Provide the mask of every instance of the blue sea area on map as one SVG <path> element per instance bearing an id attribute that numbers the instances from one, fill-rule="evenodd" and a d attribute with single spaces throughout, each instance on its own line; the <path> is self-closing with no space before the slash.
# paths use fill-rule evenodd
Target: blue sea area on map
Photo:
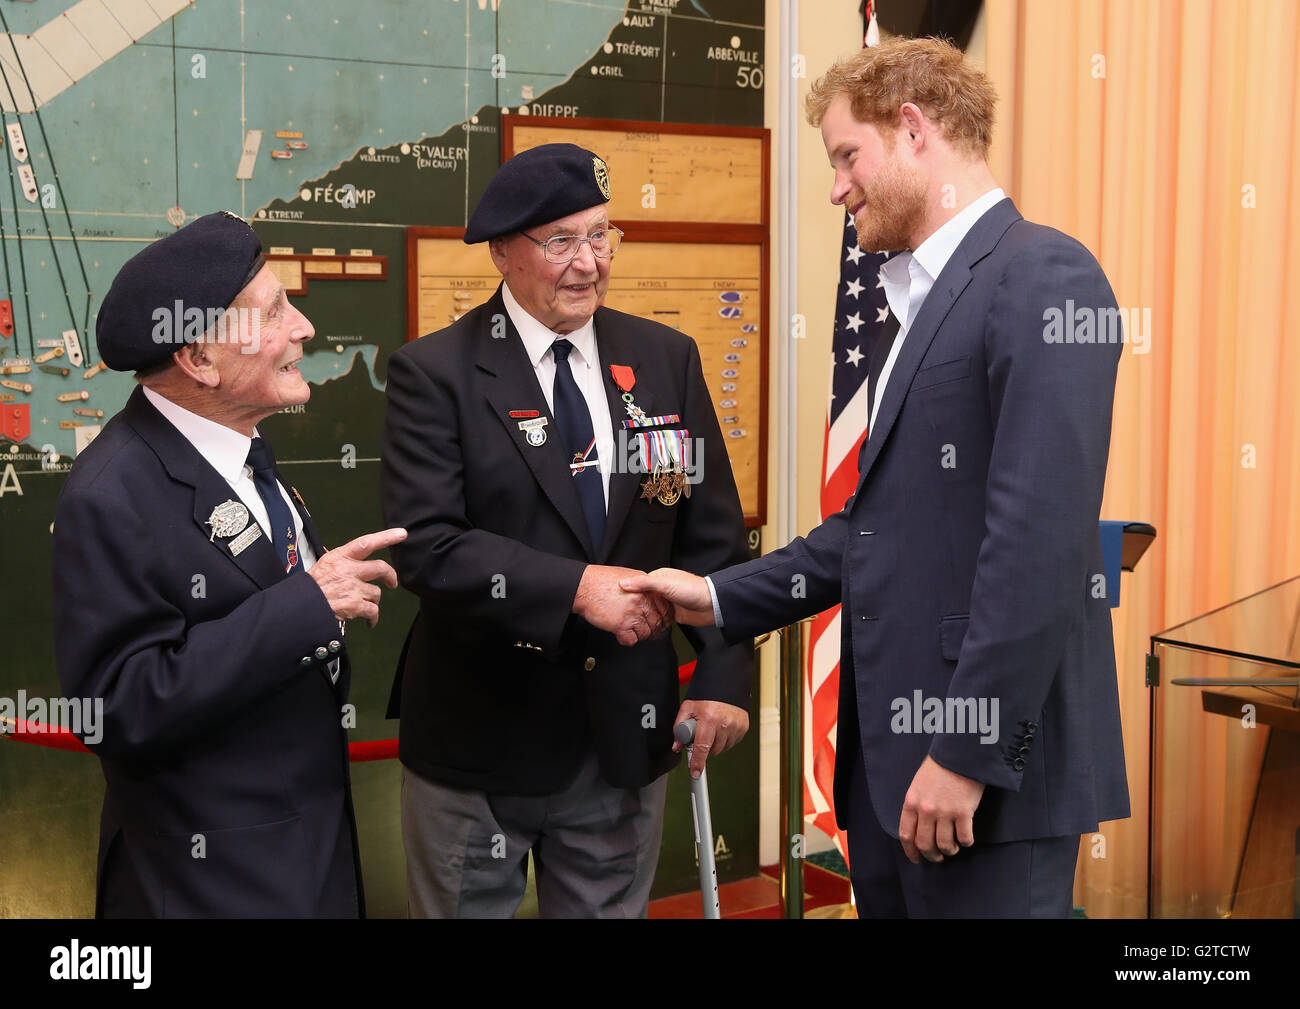
<path id="1" fill-rule="evenodd" d="M 527 85 L 539 99 L 594 54 L 624 15 L 621 0 L 502 0 L 496 14 L 491 0 L 276 0 L 198 0 L 39 108 L 40 116 L 20 116 L 38 186 L 57 183 L 50 208 L 32 204 L 0 185 L 0 207 L 9 282 L 19 334 L 0 342 L 3 357 L 30 356 L 25 320 L 30 316 L 36 341 L 57 340 L 66 328 L 81 330 L 93 363 L 94 314 L 121 264 L 151 241 L 172 231 L 166 211 L 178 205 L 189 219 L 223 208 L 250 217 L 273 199 L 292 199 L 303 182 L 319 178 L 366 147 L 380 148 L 441 134 L 485 105 L 518 104 Z M 32 394 L 18 393 L 16 401 L 31 403 L 32 439 L 71 453 L 74 435 L 57 424 L 73 415 L 56 394 L 84 389 L 92 394 L 84 406 L 117 412 L 134 384 L 129 376 L 105 372 L 83 381 L 81 368 L 55 360 L 72 371 L 66 379 L 32 371 Z M 68 8 L 63 0 L 3 5 L 13 32 L 32 32 Z M 246 128 L 264 130 L 251 181 L 235 180 Z M 300 131 L 307 147 L 274 161 L 268 151 L 287 144 L 275 131 Z M 311 382 L 336 376 L 332 356 L 322 372 L 304 368 Z M 492 76 L 492 59 L 498 51 L 505 57 L 503 79 Z M 80 240 L 72 244 L 65 212 L 69 212 Z M 364 363 L 373 370 L 375 347 L 370 347 Z M 21 224 L 21 250 L 14 236 Z"/>

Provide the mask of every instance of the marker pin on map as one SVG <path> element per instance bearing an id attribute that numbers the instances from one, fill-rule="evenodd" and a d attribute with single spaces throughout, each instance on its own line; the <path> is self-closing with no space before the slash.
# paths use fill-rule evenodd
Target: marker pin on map
<path id="1" fill-rule="evenodd" d="M 732 304 L 738 304 L 742 299 L 741 291 L 727 290 L 719 293 L 719 300 L 725 303 Z"/>
<path id="2" fill-rule="evenodd" d="M 261 145 L 263 133 L 262 129 L 248 129 L 245 134 L 235 178 L 239 180 L 252 180 L 256 157 Z"/>
<path id="3" fill-rule="evenodd" d="M 8 379 L 0 379 L 0 386 L 24 393 L 29 394 L 33 391 L 33 386 L 28 383 L 24 383 Z"/>
<path id="4" fill-rule="evenodd" d="M 43 364 L 55 358 L 63 356 L 65 352 L 64 348 L 60 346 L 52 348 L 34 358 L 35 363 L 39 364 Z"/>
<path id="5" fill-rule="evenodd" d="M 81 401 L 87 400 L 90 395 L 88 391 L 83 390 L 81 391 L 61 394 L 56 397 L 58 401 L 63 403 Z"/>
<path id="6" fill-rule="evenodd" d="M 74 433 L 74 451 L 77 456 L 89 445 L 100 432 L 101 428 L 100 425 L 85 425 L 76 429 Z"/>
<path id="7" fill-rule="evenodd" d="M 21 164 L 18 168 L 18 173 L 25 198 L 32 203 L 38 202 L 39 192 L 31 165 Z"/>
<path id="8" fill-rule="evenodd" d="M 86 370 L 83 374 L 83 379 L 87 380 L 92 378 L 103 371 L 107 368 L 106 364 L 101 360 L 99 363 Z"/>
<path id="9" fill-rule="evenodd" d="M 27 162 L 28 152 L 21 126 L 18 122 L 7 125 L 7 132 L 10 139 L 10 144 L 14 157 L 20 162 Z"/>
<path id="10" fill-rule="evenodd" d="M 725 306 L 720 308 L 718 313 L 721 318 L 740 318 L 742 314 L 742 309 L 738 306 Z"/>
<path id="11" fill-rule="evenodd" d="M 70 329 L 62 332 L 62 337 L 69 363 L 75 367 L 80 367 L 84 360 L 78 335 L 75 329 Z"/>

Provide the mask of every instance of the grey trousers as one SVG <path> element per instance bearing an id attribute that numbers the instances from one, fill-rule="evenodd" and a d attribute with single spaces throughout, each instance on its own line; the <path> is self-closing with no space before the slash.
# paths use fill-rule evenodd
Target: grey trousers
<path id="1" fill-rule="evenodd" d="M 455 788 L 433 782 L 404 766 L 401 796 L 402 826 L 407 868 L 408 907 L 411 918 L 509 918 L 515 913 L 526 889 L 528 853 L 533 855 L 540 913 L 543 918 L 646 917 L 662 836 L 666 775 L 639 790 L 613 788 L 604 781 L 593 751 L 565 790 L 546 796 L 506 796 Z"/>

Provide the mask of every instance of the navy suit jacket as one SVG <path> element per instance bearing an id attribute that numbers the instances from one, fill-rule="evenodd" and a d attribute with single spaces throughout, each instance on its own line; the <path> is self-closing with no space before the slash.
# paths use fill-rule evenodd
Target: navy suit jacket
<path id="1" fill-rule="evenodd" d="M 364 909 L 342 708 L 351 676 L 336 618 L 315 581 L 302 571 L 288 577 L 265 534 L 236 555 L 205 523 L 215 506 L 236 497 L 229 485 L 137 388 L 124 409 L 77 458 L 57 505 L 54 532 L 54 608 L 65 628 L 55 642 L 62 691 L 70 698 L 103 699 L 102 741 L 92 747 L 100 758 L 106 783 L 98 860 L 97 915 L 108 917 L 280 916 L 358 916 Z M 318 557 L 324 552 L 308 514 L 300 507 L 305 533 Z M 339 682 L 332 684 L 327 663 L 340 656 Z"/>
<path id="2" fill-rule="evenodd" d="M 835 794 L 837 819 L 843 826 L 850 759 L 861 751 L 876 818 L 895 837 L 907 788 L 927 753 L 942 766 L 987 785 L 974 821 L 977 844 L 1081 833 L 1129 813 L 1109 604 L 1097 526 L 1107 460 L 1119 343 L 1058 343 L 1044 338 L 1047 310 L 1114 309 L 1115 298 L 1097 261 L 1081 244 L 1059 232 L 1024 221 L 1008 198 L 977 220 L 940 273 L 904 340 L 859 459 L 859 486 L 842 511 L 779 551 L 712 576 L 727 636 L 746 636 L 787 624 L 841 602 L 842 649 Z M 949 718 L 927 724 L 923 714 L 941 703 Z M 992 729 L 973 731 L 981 707 Z M 791 592 L 803 575 L 806 597 Z"/>

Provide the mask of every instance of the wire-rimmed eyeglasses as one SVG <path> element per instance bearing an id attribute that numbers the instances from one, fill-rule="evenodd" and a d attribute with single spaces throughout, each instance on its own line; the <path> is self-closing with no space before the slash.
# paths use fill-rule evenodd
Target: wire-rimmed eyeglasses
<path id="1" fill-rule="evenodd" d="M 589 243 L 594 255 L 599 258 L 609 258 L 616 252 L 620 245 L 623 232 L 615 226 L 593 232 L 585 239 L 575 235 L 556 235 L 544 241 L 538 240 L 524 232 L 520 232 L 536 245 L 540 246 L 547 261 L 556 264 L 567 264 L 575 258 L 584 243 Z"/>

